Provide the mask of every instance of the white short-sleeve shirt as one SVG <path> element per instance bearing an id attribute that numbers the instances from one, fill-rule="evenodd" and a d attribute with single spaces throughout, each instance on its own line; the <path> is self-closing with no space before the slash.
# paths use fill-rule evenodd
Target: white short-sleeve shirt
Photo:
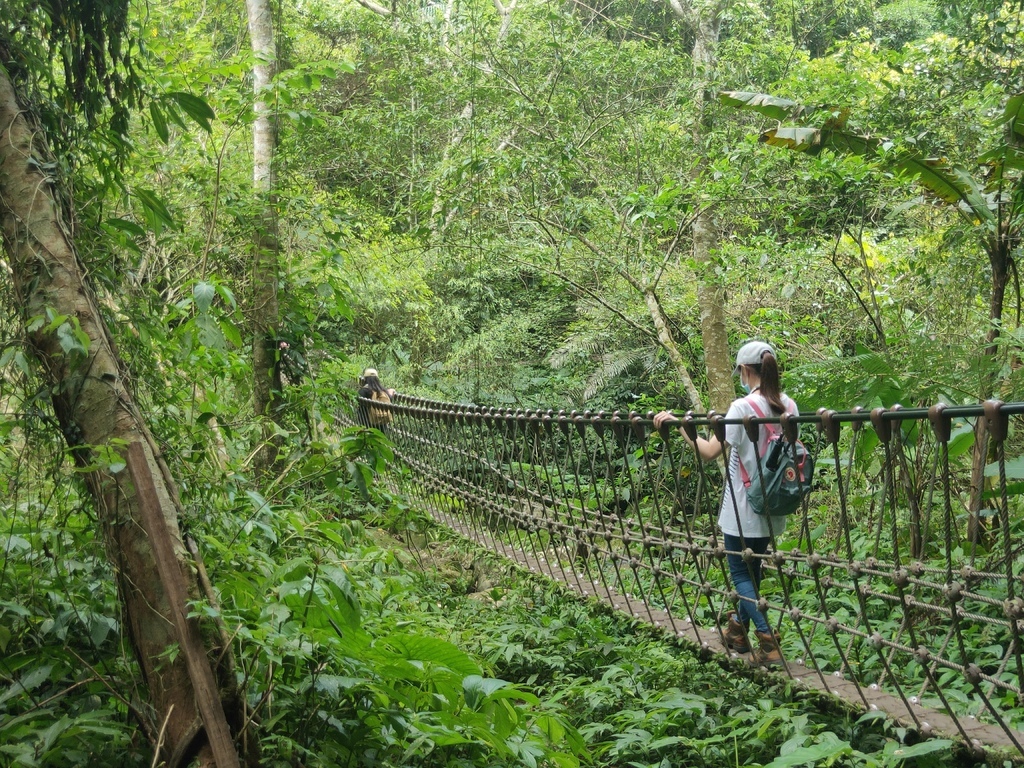
<path id="1" fill-rule="evenodd" d="M 726 483 L 718 523 L 723 533 L 744 537 L 759 538 L 780 534 L 785 530 L 787 516 L 764 516 L 756 514 L 749 506 L 740 468 L 741 460 L 749 476 L 753 476 L 757 470 L 754 445 L 749 439 L 742 422 L 726 426 L 726 441 L 729 446 L 728 476 L 731 481 Z M 747 416 L 759 418 L 750 403 L 750 399 L 755 399 L 764 416 L 770 416 L 772 412 L 767 400 L 757 391 L 746 397 L 733 401 L 725 417 L 740 420 Z M 788 414 L 798 415 L 799 411 L 794 401 L 783 393 L 782 400 Z M 759 447 L 763 450 L 766 439 L 766 429 L 761 425 L 761 443 Z"/>

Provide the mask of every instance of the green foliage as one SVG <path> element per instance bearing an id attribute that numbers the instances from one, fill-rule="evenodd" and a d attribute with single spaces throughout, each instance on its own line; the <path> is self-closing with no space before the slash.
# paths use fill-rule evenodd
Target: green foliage
<path id="1" fill-rule="evenodd" d="M 489 659 L 503 678 L 533 684 L 575 724 L 596 765 L 773 765 L 838 764 L 854 766 L 950 765 L 950 742 L 939 739 L 911 745 L 874 713 L 857 718 L 813 705 L 811 701 L 778 687 L 767 690 L 714 664 L 704 664 L 621 616 L 595 610 L 556 590 L 518 579 L 506 589 L 495 590 L 497 600 L 471 600 L 453 595 L 441 595 L 443 612 L 431 615 L 430 623 L 447 629 Z"/>
<path id="2" fill-rule="evenodd" d="M 369 541 L 360 522 L 339 515 L 361 488 L 386 504 L 369 483 L 390 454 L 378 431 L 354 430 L 342 436 L 333 462 L 322 462 L 313 454 L 293 463 L 282 485 L 291 490 L 274 503 L 237 480 L 207 499 L 207 514 L 191 522 L 219 592 L 220 604 L 196 603 L 193 612 L 207 622 L 215 619 L 230 626 L 240 669 L 247 669 L 249 703 L 261 721 L 259 732 L 266 765 L 317 765 L 398 763 L 440 765 L 492 764 L 493 758 L 528 765 L 544 760 L 568 767 L 578 762 L 571 752 L 561 752 L 571 731 L 556 713 L 537 711 L 540 701 L 525 688 L 494 678 L 479 661 L 445 640 L 412 629 L 411 617 L 426 609 L 415 594 L 416 580 L 395 555 Z M 4 755 L 16 765 L 148 765 L 145 746 L 134 744 L 129 702 L 118 692 L 131 688 L 132 667 L 118 651 L 119 626 L 110 568 L 96 549 L 87 509 L 81 509 L 73 477 L 55 474 L 43 481 L 14 477 L 21 488 L 36 493 L 33 483 L 61 483 L 51 508 L 2 506 L 4 599 L 0 604 L 0 644 L 3 648 L 0 730 Z"/>
<path id="3" fill-rule="evenodd" d="M 138 43 L 130 16 L 131 3 L 126 0 L 73 0 L 61 3 L 33 3 L 14 0 L 6 6 L 0 26 L 0 46 L 5 64 L 14 64 L 8 71 L 15 80 L 31 83 L 45 93 L 49 101 L 43 120 L 54 137 L 61 140 L 66 152 L 74 142 L 84 139 L 86 131 L 98 131 L 102 143 L 115 153 L 116 163 L 125 160 L 130 146 L 125 141 L 132 109 L 139 103 L 143 86 L 137 67 Z"/>
<path id="4" fill-rule="evenodd" d="M 47 766 L 105 764 L 121 766 L 143 765 L 144 757 L 131 748 L 135 726 L 129 714 L 130 703 L 110 681 L 131 678 L 130 666 L 119 650 L 120 623 L 114 581 L 98 550 L 94 523 L 84 511 L 78 483 L 70 473 L 60 473 L 61 453 L 40 464 L 36 478 L 25 470 L 34 460 L 27 456 L 23 434 L 45 435 L 50 428 L 35 416 L 6 419 L 0 461 L 6 475 L 5 502 L 0 509 L 0 557 L 0 717 L 0 762 L 6 765 Z"/>
<path id="5" fill-rule="evenodd" d="M 938 10 L 935 3 L 930 0 L 896 0 L 880 6 L 877 10 L 873 30 L 876 39 L 889 47 L 897 49 L 908 43 L 918 41 L 927 37 L 937 28 Z"/>
<path id="6" fill-rule="evenodd" d="M 361 519 L 416 538 L 429 528 L 419 509 L 376 483 L 393 455 L 381 432 L 339 427 L 360 367 L 371 362 L 401 391 L 514 407 L 657 409 L 679 397 L 680 386 L 656 340 L 637 284 L 655 288 L 697 387 L 703 382 L 697 279 L 724 285 L 730 338 L 768 337 L 782 352 L 788 388 L 804 409 L 972 400 L 995 375 L 1009 398 L 1021 390 L 1016 296 L 999 322 L 998 354 L 985 356 L 991 280 L 976 244 L 1003 225 L 1018 231 L 1020 186 L 1019 18 L 1010 4 L 897 2 L 731 4 L 723 20 L 716 82 L 733 91 L 779 93 L 752 116 L 710 104 L 706 115 L 693 110 L 692 34 L 666 4 L 581 6 L 520 3 L 503 34 L 493 4 L 474 1 L 449 10 L 398 4 L 387 20 L 355 4 L 304 2 L 280 7 L 282 72 L 271 93 L 282 125 L 276 198 L 280 214 L 282 325 L 278 360 L 285 378 L 281 473 L 257 485 L 249 462 L 262 434 L 249 409 L 252 300 L 249 266 L 258 203 L 250 193 L 251 60 L 237 3 L 159 2 L 136 18 L 124 2 L 14 3 L 0 21 L 4 66 L 29 89 L 60 158 L 44 170 L 73 190 L 74 233 L 139 402 L 181 491 L 184 524 L 200 541 L 222 602 L 193 606 L 205 623 L 220 617 L 229 630 L 268 764 L 574 765 L 753 764 L 927 765 L 949 758 L 937 741 L 912 746 L 871 720 L 851 722 L 688 660 L 630 628 L 531 585 L 500 586 L 495 607 L 466 603 L 366 538 Z M 13 314 L 2 318 L 0 492 L 0 762 L 29 765 L 145 765 L 150 758 L 136 719 L 135 672 L 120 639 L 113 567 L 105 564 L 79 480 L 67 467 Z M 635 486 L 636 454 L 588 502 L 648 503 L 657 489 Z M 689 223 L 696 211 L 709 211 L 721 236 L 710 265 L 690 259 Z M 27 320 L 54 333 L 75 365 L 89 355 L 76 318 L 51 315 Z M 789 146 L 843 149 L 798 159 L 750 140 L 761 133 Z M 560 481 L 555 467 L 509 460 L 508 466 L 542 484 Z M 116 446 L 94 446 L 95 461 L 117 467 Z M 908 192 L 911 177 L 945 204 Z"/>

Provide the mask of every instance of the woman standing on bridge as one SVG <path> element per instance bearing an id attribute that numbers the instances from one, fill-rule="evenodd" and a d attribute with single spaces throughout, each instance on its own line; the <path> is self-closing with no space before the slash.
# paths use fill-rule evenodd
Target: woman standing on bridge
<path id="1" fill-rule="evenodd" d="M 360 377 L 360 387 L 357 392 L 358 402 L 356 416 L 358 423 L 363 426 L 377 428 L 386 433 L 391 420 L 391 410 L 370 405 L 368 401 L 390 404 L 392 397 L 396 394 L 395 390 L 390 388 L 386 389 L 381 383 L 377 370 L 373 368 L 366 368 Z"/>
<path id="2" fill-rule="evenodd" d="M 739 653 L 751 652 L 748 636 L 749 624 L 753 621 L 758 645 L 751 654 L 750 664 L 762 666 L 783 664 L 778 633 L 772 631 L 765 616 L 757 607 L 763 557 L 767 552 L 773 535 L 779 535 L 785 528 L 786 517 L 769 517 L 756 514 L 749 505 L 740 465 L 746 466 L 748 476 L 756 472 L 757 462 L 755 448 L 740 421 L 746 416 L 759 417 L 751 401 L 755 401 L 762 414 L 781 415 L 784 411 L 795 415 L 799 412 L 793 400 L 781 392 L 779 371 L 775 350 L 763 341 L 750 341 L 742 346 L 737 355 L 734 371 L 747 395 L 733 401 L 725 417 L 734 422 L 726 427 L 726 442 L 729 446 L 728 479 L 718 520 L 723 535 L 729 569 L 735 588 L 740 597 L 737 612 L 731 612 L 723 634 L 727 647 Z M 716 436 L 691 440 L 680 427 L 680 432 L 704 461 L 714 460 L 723 453 L 723 445 Z M 655 427 L 678 421 L 677 417 L 667 410 L 654 416 Z M 747 548 L 755 554 L 745 561 L 743 553 Z"/>

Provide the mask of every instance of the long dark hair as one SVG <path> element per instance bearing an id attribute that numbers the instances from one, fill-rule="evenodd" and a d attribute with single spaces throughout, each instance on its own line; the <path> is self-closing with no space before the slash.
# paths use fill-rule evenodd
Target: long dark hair
<path id="1" fill-rule="evenodd" d="M 761 357 L 761 363 L 750 367 L 760 376 L 759 392 L 768 402 L 773 412 L 781 415 L 786 409 L 782 399 L 780 376 L 777 360 L 771 352 L 765 351 Z"/>
<path id="2" fill-rule="evenodd" d="M 362 377 L 362 386 L 374 392 L 382 392 L 386 393 L 386 390 L 381 383 L 379 377 L 374 375 Z"/>

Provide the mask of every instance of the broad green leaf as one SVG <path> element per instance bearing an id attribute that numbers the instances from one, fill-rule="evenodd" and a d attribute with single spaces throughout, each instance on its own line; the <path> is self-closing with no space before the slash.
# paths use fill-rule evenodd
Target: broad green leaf
<path id="1" fill-rule="evenodd" d="M 151 101 L 149 107 L 154 129 L 163 143 L 167 144 L 169 141 L 169 133 L 166 119 L 162 111 L 156 101 Z"/>
<path id="2" fill-rule="evenodd" d="M 777 758 L 765 766 L 765 768 L 796 768 L 797 766 L 816 765 L 818 761 L 834 759 L 840 756 L 850 754 L 852 749 L 849 743 L 838 740 L 833 736 L 831 740 L 821 743 L 799 748 Z"/>
<path id="3" fill-rule="evenodd" d="M 116 630 L 117 624 L 115 620 L 105 616 L 91 615 L 86 623 L 89 627 L 91 641 L 95 647 L 101 646 L 111 632 Z"/>
<path id="4" fill-rule="evenodd" d="M 273 578 L 277 581 L 299 581 L 305 578 L 309 573 L 312 566 L 307 558 L 299 556 L 290 559 L 275 569 Z"/>
<path id="5" fill-rule="evenodd" d="M 693 713 L 699 713 L 703 714 L 706 710 L 707 703 L 705 699 L 699 696 L 685 693 L 676 688 L 667 690 L 664 696 L 658 699 L 658 706 Z"/>
<path id="6" fill-rule="evenodd" d="M 819 129 L 806 127 L 784 127 L 764 132 L 760 137 L 760 141 L 771 146 L 778 146 L 796 151 L 817 154 L 822 149 L 822 134 Z"/>
<path id="7" fill-rule="evenodd" d="M 467 705 L 475 710 L 495 692 L 510 685 L 507 681 L 493 678 L 484 678 L 476 674 L 465 676 L 463 683 L 463 690 Z"/>
<path id="8" fill-rule="evenodd" d="M 211 121 L 215 119 L 215 113 L 204 99 L 189 93 L 176 91 L 168 93 L 168 97 L 176 101 L 183 111 L 195 120 L 202 128 L 208 132 L 212 130 Z"/>
<path id="9" fill-rule="evenodd" d="M 966 171 L 958 167 L 954 167 L 950 169 L 951 175 L 958 181 L 963 194 L 963 199 L 970 210 L 979 221 L 994 226 L 996 222 L 995 202 L 989 199 L 974 177 Z"/>
<path id="10" fill-rule="evenodd" d="M 188 127 L 177 108 L 173 102 L 165 101 L 164 104 L 167 120 L 177 126 L 183 131 L 188 132 Z"/>
<path id="11" fill-rule="evenodd" d="M 480 674 L 481 670 L 474 660 L 466 653 L 454 645 L 441 639 L 427 636 L 394 634 L 388 637 L 388 641 L 405 659 L 443 666 L 464 676 Z"/>
<path id="12" fill-rule="evenodd" d="M 68 315 L 62 315 L 54 313 L 52 309 L 48 309 L 46 317 L 49 319 L 49 323 L 45 328 L 45 332 L 51 332 L 56 330 L 61 326 L 66 324 L 68 319 Z"/>
<path id="13" fill-rule="evenodd" d="M 26 552 L 31 550 L 31 543 L 26 539 L 17 535 L 12 534 L 5 540 L 1 540 L 3 543 L 0 550 L 8 555 L 17 552 Z M 18 604 L 4 602 L 0 602 L 0 607 L 7 609 L 12 609 Z M 18 606 L 22 610 L 26 610 L 22 607 Z M 28 615 L 27 612 L 21 615 Z"/>
<path id="14" fill-rule="evenodd" d="M 241 348 L 243 343 L 240 331 L 232 322 L 226 319 L 221 319 L 219 324 L 226 340 L 236 348 Z"/>
<path id="15" fill-rule="evenodd" d="M 199 311 L 204 313 L 209 311 L 216 293 L 214 286 L 207 282 L 197 282 L 193 289 L 193 299 Z"/>
<path id="16" fill-rule="evenodd" d="M 973 209 L 978 201 L 971 202 L 971 193 L 977 191 L 976 184 L 969 174 L 961 169 L 949 166 L 946 160 L 939 158 L 927 158 L 912 152 L 903 150 L 888 156 L 883 154 L 881 158 L 882 167 L 888 167 L 917 182 L 948 203 L 965 202 Z M 880 140 L 844 131 L 831 131 L 827 141 L 831 149 L 864 156 L 873 155 L 884 145 Z M 987 210 L 987 206 L 981 202 L 981 207 Z"/>
<path id="17" fill-rule="evenodd" d="M 566 732 L 564 724 L 557 718 L 549 714 L 541 714 L 535 719 L 534 724 L 551 742 L 556 743 L 561 742 L 565 736 Z"/>
<path id="18" fill-rule="evenodd" d="M 137 188 L 132 192 L 140 201 L 149 214 L 162 224 L 173 229 L 175 225 L 174 219 L 164 203 L 154 192 L 145 189 Z"/>
<path id="19" fill-rule="evenodd" d="M 645 746 L 649 751 L 655 751 L 666 747 L 675 745 L 688 740 L 687 737 L 677 736 L 668 736 L 655 739 Z"/>
<path id="20" fill-rule="evenodd" d="M 512 734 L 519 722 L 519 715 L 515 707 L 509 701 L 502 701 L 497 703 L 491 710 L 490 714 L 494 732 L 500 739 L 507 740 Z M 530 742 L 523 742 L 521 738 L 516 738 L 517 746 L 521 749 L 526 746 Z"/>
<path id="21" fill-rule="evenodd" d="M 345 297 L 344 298 L 340 292 L 336 295 L 335 307 L 335 311 L 343 318 L 351 322 L 354 320 L 354 312 L 351 306 Z"/>
<path id="22" fill-rule="evenodd" d="M 145 237 L 145 230 L 136 223 L 122 218 L 111 218 L 104 221 L 104 224 L 112 228 L 126 233 L 134 237 Z"/>
<path id="23" fill-rule="evenodd" d="M 90 341 L 84 333 L 78 333 L 71 323 L 65 322 L 60 325 L 57 330 L 57 336 L 61 347 L 65 354 L 72 358 L 79 357 L 84 357 L 88 355 L 89 343 Z"/>
<path id="24" fill-rule="evenodd" d="M 844 130 L 829 129 L 825 141 L 830 149 L 836 152 L 844 152 L 860 156 L 874 155 L 882 145 L 882 140 L 864 136 Z"/>
<path id="25" fill-rule="evenodd" d="M 898 760 L 900 765 L 907 760 L 935 752 L 949 749 L 953 742 L 947 739 L 930 739 L 911 746 L 895 745 L 891 748 L 887 745 L 885 751 L 887 755 Z"/>
<path id="26" fill-rule="evenodd" d="M 333 598 L 333 606 L 337 614 L 336 619 L 341 621 L 347 627 L 358 627 L 360 623 L 361 607 L 357 592 L 343 569 L 339 568 L 329 568 L 324 571 L 325 582 Z"/>
<path id="27" fill-rule="evenodd" d="M 915 153 L 902 150 L 887 158 L 883 154 L 882 163 L 914 180 L 949 203 L 965 203 L 978 219 L 991 220 L 993 215 L 971 175 L 961 169 L 950 167 L 945 160 L 923 157 Z M 884 144 L 881 139 L 861 135 L 841 129 L 846 119 L 843 112 L 822 128 L 808 127 L 782 127 L 764 132 L 759 139 L 764 143 L 814 155 L 826 147 L 840 153 L 845 152 L 864 156 L 875 155 Z M 789 100 L 762 94 L 743 92 L 725 92 L 718 97 L 726 105 L 756 111 L 779 120 L 808 118 L 814 111 Z"/>
<path id="28" fill-rule="evenodd" d="M 1013 96 L 1008 100 L 1004 113 L 1004 118 L 1013 133 L 1024 136 L 1024 93 L 1020 93 Z"/>
<path id="29" fill-rule="evenodd" d="M 0 705 L 4 704 L 8 700 L 34 690 L 47 680 L 54 665 L 43 665 L 32 669 L 18 680 L 16 680 L 2 693 L 0 693 Z"/>
<path id="30" fill-rule="evenodd" d="M 1007 479 L 1024 479 L 1024 456 L 1019 456 L 1005 461 L 1005 471 Z M 993 462 L 985 466 L 984 475 L 987 477 L 999 477 L 999 462 Z"/>
<path id="31" fill-rule="evenodd" d="M 229 306 L 234 310 L 237 306 L 237 302 L 233 293 L 229 287 L 221 284 L 219 284 L 215 287 L 217 292 L 225 302 Z"/>
<path id="32" fill-rule="evenodd" d="M 339 698 L 342 693 L 366 682 L 366 679 L 325 674 L 317 676 L 315 686 L 316 690 L 326 693 L 333 698 Z"/>
<path id="33" fill-rule="evenodd" d="M 201 313 L 194 319 L 194 327 L 199 331 L 198 336 L 200 343 L 204 346 L 209 348 L 222 350 L 226 348 L 225 341 L 220 325 L 213 316 L 207 313 Z"/>
<path id="34" fill-rule="evenodd" d="M 989 187 L 994 182 L 1000 182 L 1006 170 L 1024 170 L 1024 151 L 1014 146 L 1001 145 L 979 156 L 978 161 L 979 165 L 988 165 L 992 170 L 992 175 L 989 181 Z"/>
<path id="35" fill-rule="evenodd" d="M 777 97 L 762 93 L 735 91 L 727 91 L 719 94 L 719 100 L 725 105 L 739 108 L 752 110 L 776 120 L 793 119 L 807 114 L 813 110 L 788 99 Z"/>
<path id="36" fill-rule="evenodd" d="M 249 498 L 257 514 L 261 514 L 270 511 L 270 506 L 266 499 L 261 494 L 254 490 L 247 490 L 245 493 Z"/>
<path id="37" fill-rule="evenodd" d="M 19 370 L 26 376 L 31 376 L 31 371 L 28 360 L 22 350 L 18 350 L 14 356 L 14 361 Z"/>
<path id="38" fill-rule="evenodd" d="M 968 190 L 964 187 L 959 173 L 947 165 L 944 160 L 923 158 L 911 153 L 903 153 L 894 158 L 893 165 L 907 177 L 914 180 L 947 202 L 956 203 L 967 199 Z"/>
<path id="39" fill-rule="evenodd" d="M 974 434 L 973 427 L 969 424 L 964 423 L 959 425 L 952 431 L 948 446 L 949 457 L 954 458 L 963 454 L 969 450 L 974 444 Z"/>

